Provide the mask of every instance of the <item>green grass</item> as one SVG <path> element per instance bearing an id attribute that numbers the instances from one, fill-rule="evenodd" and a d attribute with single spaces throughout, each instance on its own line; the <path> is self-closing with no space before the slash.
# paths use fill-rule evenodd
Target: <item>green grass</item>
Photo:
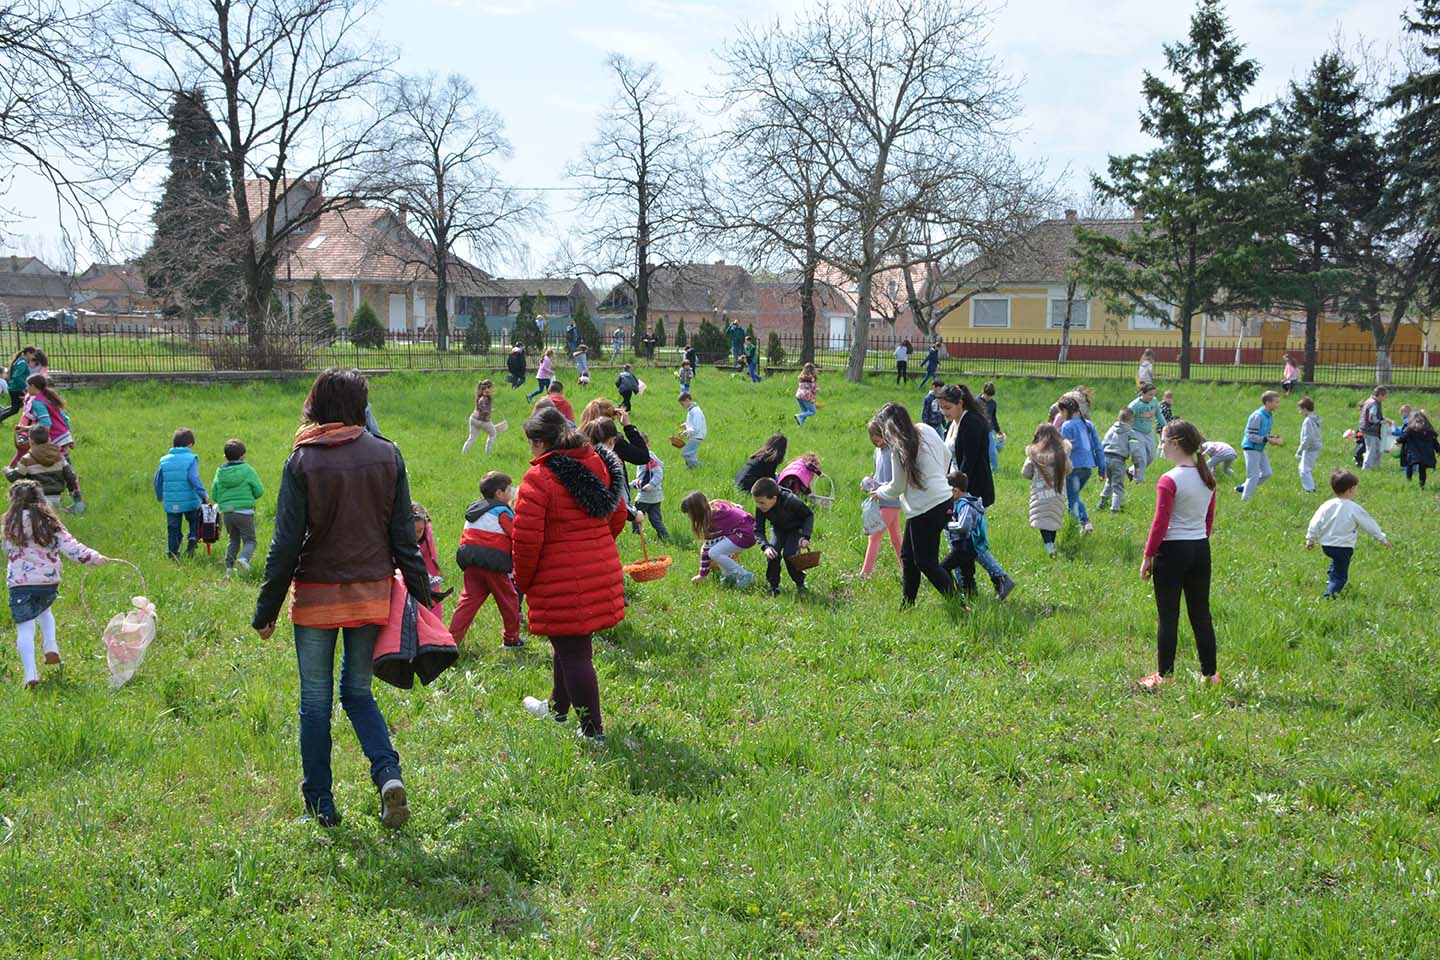
<path id="1" fill-rule="evenodd" d="M 174 426 L 195 428 L 207 482 L 226 438 L 239 435 L 273 489 L 306 385 L 300 382 L 202 388 L 119 387 L 70 395 L 89 512 L 70 525 L 90 545 L 141 564 L 159 608 L 160 633 L 135 681 L 110 694 L 96 629 L 86 622 L 73 566 L 56 607 L 67 664 L 26 693 L 13 651 L 0 659 L 0 953 L 28 957 L 1136 957 L 1432 957 L 1440 937 L 1440 672 L 1437 495 L 1407 486 L 1393 466 L 1364 479 L 1359 497 L 1396 541 L 1390 552 L 1362 542 L 1344 599 L 1320 604 L 1325 560 L 1300 548 L 1313 499 L 1300 495 L 1289 446 L 1275 451 L 1276 478 L 1248 505 L 1223 489 L 1214 542 L 1214 596 L 1224 691 L 1202 691 L 1184 627 L 1178 684 L 1155 697 L 1135 692 L 1133 680 L 1154 668 L 1154 601 L 1136 574 L 1154 486 L 1134 487 L 1126 514 L 1101 517 L 1088 539 L 1068 528 L 1052 561 L 1026 522 L 1021 440 L 1058 391 L 1052 383 L 1001 381 L 1000 415 L 1014 442 L 1004 453 L 990 538 L 1019 587 L 1004 605 L 982 595 L 968 617 L 945 607 L 927 585 L 915 610 L 899 612 L 897 563 L 886 553 L 872 582 L 853 579 L 862 552 L 857 485 L 871 461 L 863 424 L 892 388 L 824 377 L 821 416 L 796 431 L 789 379 L 754 386 L 706 370 L 695 387 L 712 429 L 695 474 L 665 445 L 667 521 L 681 531 L 680 498 L 691 487 L 733 497 L 730 478 L 747 452 L 775 427 L 822 455 L 842 498 L 816 525 L 824 559 L 807 600 L 688 583 L 697 559 L 688 541 L 668 579 L 637 588 L 626 622 L 596 642 L 609 745 L 593 751 L 520 710 L 520 697 L 549 690 L 548 643 L 502 654 L 493 606 L 482 611 L 458 665 L 425 691 L 378 690 L 403 760 L 416 817 L 398 836 L 379 828 L 363 756 L 337 709 L 334 758 L 342 826 L 326 833 L 298 818 L 297 683 L 288 629 L 263 642 L 248 628 L 256 581 L 222 580 L 216 559 L 168 565 L 149 478 Z M 446 556 L 483 470 L 523 471 L 520 392 L 499 393 L 496 412 L 513 424 L 493 458 L 458 455 L 473 384 L 462 375 L 376 379 L 375 413 L 407 454 L 415 497 L 430 508 Z M 1179 386 L 1176 409 L 1214 436 L 1237 443 L 1256 389 Z M 1347 462 L 1350 445 L 1338 438 L 1359 395 L 1320 390 L 1326 445 L 1318 474 Z M 668 380 L 636 401 L 636 419 L 660 445 L 682 417 Z M 121 568 L 89 577 L 90 604 L 107 617 L 134 591 Z M 1102 383 L 1097 412 L 1119 407 L 1128 388 Z M 1282 406 L 1279 430 L 1292 440 L 1299 417 Z M 640 553 L 628 532 L 619 543 L 626 560 Z"/>

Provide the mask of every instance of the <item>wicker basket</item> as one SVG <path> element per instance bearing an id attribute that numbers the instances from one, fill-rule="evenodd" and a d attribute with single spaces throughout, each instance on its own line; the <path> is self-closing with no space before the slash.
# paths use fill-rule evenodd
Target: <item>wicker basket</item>
<path id="1" fill-rule="evenodd" d="M 639 532 L 641 537 L 643 560 L 622 566 L 622 572 L 636 582 L 648 582 L 663 578 L 667 573 L 673 561 L 670 556 L 651 558 L 648 553 L 648 548 L 642 526 Z"/>
<path id="2" fill-rule="evenodd" d="M 686 441 L 683 437 L 677 436 L 671 436 L 669 439 L 670 444 L 677 449 L 685 447 Z"/>
<path id="3" fill-rule="evenodd" d="M 812 569 L 820 563 L 822 555 L 819 550 L 809 550 L 798 552 L 787 558 L 787 562 L 792 570 L 800 571 Z"/>

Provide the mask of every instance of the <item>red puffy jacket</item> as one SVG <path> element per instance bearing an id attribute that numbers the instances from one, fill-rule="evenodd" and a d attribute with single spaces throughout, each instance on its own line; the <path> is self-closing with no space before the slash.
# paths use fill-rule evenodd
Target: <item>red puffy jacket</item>
<path id="1" fill-rule="evenodd" d="M 623 529 L 628 515 L 623 496 L 623 467 L 612 453 L 607 458 L 588 446 L 569 450 L 554 450 L 535 459 L 524 477 L 514 508 L 513 537 L 514 580 L 527 605 L 529 632 L 545 636 L 578 636 L 613 627 L 624 618 L 623 577 L 615 539 Z"/>

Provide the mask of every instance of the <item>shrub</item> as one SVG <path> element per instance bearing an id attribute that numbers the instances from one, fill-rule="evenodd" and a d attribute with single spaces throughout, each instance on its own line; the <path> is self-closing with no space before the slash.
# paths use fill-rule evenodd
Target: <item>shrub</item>
<path id="1" fill-rule="evenodd" d="M 706 318 L 701 323 L 693 342 L 700 363 L 715 363 L 729 357 L 729 340 L 722 330 Z"/>
<path id="2" fill-rule="evenodd" d="M 597 352 L 601 345 L 600 333 L 593 321 L 587 303 L 582 300 L 577 306 L 573 316 L 579 335 L 579 342 L 588 346 L 591 352 Z"/>
<path id="3" fill-rule="evenodd" d="M 688 340 L 684 318 L 682 317 L 679 322 L 676 331 L 675 346 L 682 349 L 688 345 Z"/>
<path id="4" fill-rule="evenodd" d="M 474 311 L 469 316 L 469 322 L 464 332 L 463 343 L 464 352 L 474 355 L 487 353 L 491 346 L 491 339 L 483 309 L 477 305 Z"/>
<path id="5" fill-rule="evenodd" d="M 768 364 L 776 366 L 783 364 L 785 359 L 785 352 L 778 331 L 772 330 L 768 335 L 766 355 Z"/>
<path id="6" fill-rule="evenodd" d="M 350 340 L 356 347 L 378 349 L 385 347 L 386 331 L 381 324 L 372 306 L 366 301 L 362 301 L 351 322 L 349 330 Z"/>
<path id="7" fill-rule="evenodd" d="M 329 297 L 318 272 L 309 284 L 300 311 L 300 325 L 304 334 L 313 337 L 326 344 L 333 343 L 337 335 L 334 314 Z"/>
<path id="8" fill-rule="evenodd" d="M 667 345 L 666 341 L 665 324 L 666 317 L 662 317 L 656 321 L 654 333 L 657 348 L 663 348 Z"/>

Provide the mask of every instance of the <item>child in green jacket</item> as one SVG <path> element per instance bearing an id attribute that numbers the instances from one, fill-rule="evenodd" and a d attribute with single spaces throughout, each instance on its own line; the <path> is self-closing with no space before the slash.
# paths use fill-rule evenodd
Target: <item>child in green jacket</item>
<path id="1" fill-rule="evenodd" d="M 225 463 L 218 468 L 211 486 L 211 496 L 221 511 L 228 540 L 225 561 L 226 575 L 230 574 L 237 563 L 247 573 L 250 569 L 250 560 L 257 546 L 254 513 L 255 501 L 264 494 L 263 485 L 256 471 L 244 459 L 247 447 L 239 439 L 230 439 L 224 446 Z"/>

